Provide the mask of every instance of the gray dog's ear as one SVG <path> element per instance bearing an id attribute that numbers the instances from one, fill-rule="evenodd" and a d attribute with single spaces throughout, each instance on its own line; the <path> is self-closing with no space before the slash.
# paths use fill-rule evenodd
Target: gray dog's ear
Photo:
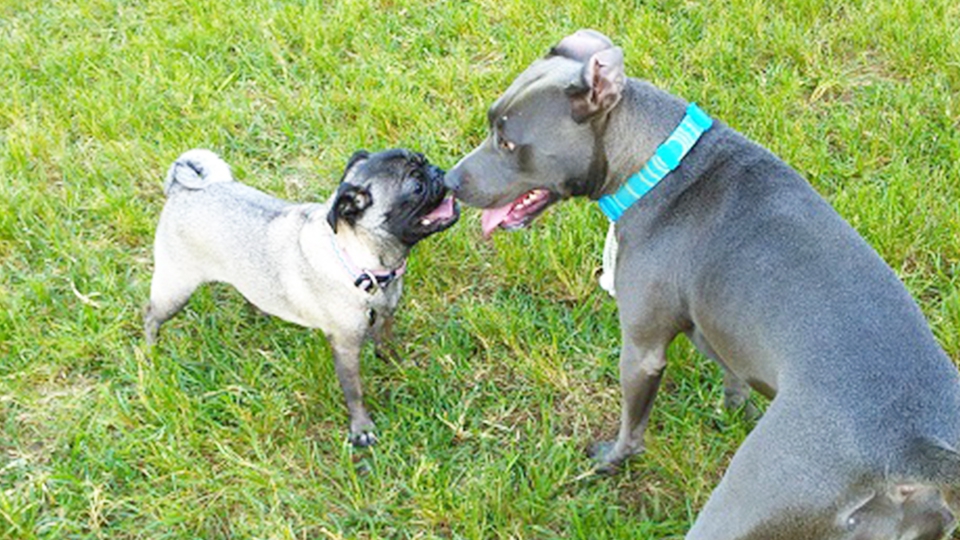
<path id="1" fill-rule="evenodd" d="M 560 56 L 572 59 L 581 62 L 585 62 L 596 53 L 606 49 L 613 48 L 614 44 L 607 36 L 597 31 L 590 29 L 581 29 L 571 35 L 564 38 L 555 46 L 549 51 L 548 56 Z"/>
<path id="2" fill-rule="evenodd" d="M 372 198 L 370 193 L 367 189 L 348 183 L 342 183 L 338 188 L 334 201 L 327 215 L 327 221 L 334 233 L 337 231 L 337 226 L 340 221 L 344 221 L 352 227 L 363 213 L 372 203 Z"/>
<path id="3" fill-rule="evenodd" d="M 613 108 L 620 100 L 625 82 L 623 54 L 622 49 L 618 47 L 610 47 L 595 53 L 586 61 L 581 72 L 579 80 L 572 83 L 567 87 L 566 92 L 570 98 L 572 114 L 576 122 L 580 123 L 600 112 L 606 112 Z"/>

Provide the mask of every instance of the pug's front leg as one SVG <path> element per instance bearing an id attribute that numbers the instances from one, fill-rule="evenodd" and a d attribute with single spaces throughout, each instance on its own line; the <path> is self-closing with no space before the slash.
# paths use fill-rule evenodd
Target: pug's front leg
<path id="1" fill-rule="evenodd" d="M 356 447 L 365 447 L 376 443 L 375 426 L 364 407 L 359 369 L 360 352 L 363 339 L 331 339 L 331 343 L 336 371 L 345 398 L 350 420 L 350 441 Z"/>

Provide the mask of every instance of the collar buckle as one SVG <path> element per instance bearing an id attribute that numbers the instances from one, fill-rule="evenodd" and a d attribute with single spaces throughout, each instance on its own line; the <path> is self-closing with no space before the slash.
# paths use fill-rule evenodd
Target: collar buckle
<path id="1" fill-rule="evenodd" d="M 365 292 L 372 294 L 375 284 L 380 285 L 377 279 L 368 272 L 364 271 L 354 280 L 354 285 Z"/>
<path id="2" fill-rule="evenodd" d="M 369 270 L 357 267 L 350 259 L 349 255 L 337 244 L 335 235 L 331 235 L 331 243 L 337 257 L 346 271 L 352 276 L 354 276 L 354 286 L 369 294 L 374 294 L 378 289 L 383 290 L 393 282 L 404 274 L 406 270 L 406 262 L 405 258 L 400 266 L 387 272 L 379 273 Z"/>

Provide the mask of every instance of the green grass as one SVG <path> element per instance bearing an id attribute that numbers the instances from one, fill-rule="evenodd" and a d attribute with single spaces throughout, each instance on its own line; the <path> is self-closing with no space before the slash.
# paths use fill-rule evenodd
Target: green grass
<path id="1" fill-rule="evenodd" d="M 327 347 L 320 336 L 281 321 L 258 317 L 229 286 L 205 287 L 166 328 L 156 352 L 145 353 L 139 315 L 149 288 L 152 233 L 162 205 L 161 179 L 169 163 L 184 150 L 201 145 L 220 151 L 242 181 L 291 200 L 320 200 L 330 193 L 347 158 L 356 148 L 414 147 L 448 168 L 483 137 L 485 109 L 517 73 L 563 36 L 582 26 L 603 30 L 625 48 L 628 71 L 686 97 L 773 150 L 797 168 L 871 242 L 917 297 L 943 347 L 960 360 L 960 7 L 952 0 L 629 2 L 594 0 L 581 3 L 353 1 L 92 0 L 0 1 L 0 538 L 681 538 L 750 425 L 719 411 L 721 375 L 683 340 L 676 342 L 647 438 L 649 450 L 615 478 L 592 479 L 584 450 L 593 439 L 614 436 L 618 413 L 616 312 L 594 280 L 606 224 L 598 210 L 583 200 L 556 207 L 530 231 L 481 242 L 476 211 L 467 211 L 458 227 L 416 248 L 397 329 L 406 362 L 392 366 L 364 354 L 364 386 L 382 442 L 372 451 L 355 452 L 345 444 L 346 415 Z"/>

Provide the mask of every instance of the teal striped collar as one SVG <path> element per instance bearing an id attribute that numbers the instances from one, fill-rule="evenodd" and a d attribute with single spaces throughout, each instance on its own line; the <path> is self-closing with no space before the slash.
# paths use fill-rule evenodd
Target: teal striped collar
<path id="1" fill-rule="evenodd" d="M 629 207 L 639 200 L 667 175 L 674 170 L 706 131 L 713 125 L 713 119 L 705 113 L 695 104 L 691 103 L 687 108 L 685 117 L 671 134 L 657 149 L 654 155 L 640 171 L 629 177 L 616 193 L 601 197 L 598 202 L 601 210 L 612 222 L 616 222 Z"/>

